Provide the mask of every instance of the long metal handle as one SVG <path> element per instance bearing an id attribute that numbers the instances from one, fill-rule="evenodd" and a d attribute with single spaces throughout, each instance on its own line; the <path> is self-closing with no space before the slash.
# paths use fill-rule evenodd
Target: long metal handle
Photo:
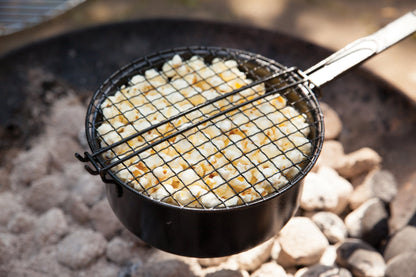
<path id="1" fill-rule="evenodd" d="M 330 81 L 339 75 L 357 65 L 368 59 L 416 32 L 416 10 L 414 10 L 397 19 L 371 35 L 364 37 L 353 42 L 348 45 L 317 64 L 306 70 L 305 72 L 309 77 L 313 84 L 319 87 Z"/>

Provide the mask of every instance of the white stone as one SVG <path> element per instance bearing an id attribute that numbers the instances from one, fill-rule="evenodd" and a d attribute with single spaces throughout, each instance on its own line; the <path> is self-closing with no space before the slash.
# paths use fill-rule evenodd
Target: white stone
<path id="1" fill-rule="evenodd" d="M 272 246 L 273 246 L 274 239 L 271 239 L 258 246 L 249 250 L 232 256 L 230 259 L 235 261 L 239 265 L 239 269 L 250 271 L 254 271 L 270 258 Z"/>
<path id="2" fill-rule="evenodd" d="M 344 160 L 344 150 L 343 146 L 339 141 L 333 140 L 329 140 L 324 142 L 320 155 L 317 161 L 317 166 L 320 167 L 325 166 L 333 168 L 339 168 L 343 166 Z"/>
<path id="3" fill-rule="evenodd" d="M 281 247 L 279 242 L 278 239 L 275 239 L 273 243 L 273 245 L 271 251 L 271 257 L 273 260 L 277 260 L 279 256 L 281 251 Z"/>
<path id="4" fill-rule="evenodd" d="M 319 265 L 320 264 L 328 266 L 331 266 L 335 265 L 336 261 L 336 255 L 337 257 L 336 251 L 336 247 L 333 245 L 329 245 L 325 250 L 321 257 L 319 261 Z"/>
<path id="5" fill-rule="evenodd" d="M 278 239 L 281 247 L 281 251 L 277 262 L 284 267 L 299 265 L 310 265 L 318 262 L 320 258 L 329 244 L 326 238 L 319 229 L 309 218 L 303 217 L 293 217 L 281 231 L 278 236 Z"/>
<path id="6" fill-rule="evenodd" d="M 353 189 L 352 185 L 349 181 L 337 174 L 335 170 L 329 167 L 320 167 L 317 173 L 326 178 L 333 188 L 337 196 L 338 201 L 337 202 L 337 206 L 333 209 L 328 210 L 334 213 L 338 214 L 342 213 L 348 204 L 348 196 L 352 193 Z"/>
<path id="7" fill-rule="evenodd" d="M 220 264 L 225 263 L 228 259 L 230 257 L 226 256 L 224 257 L 206 258 L 199 258 L 198 261 L 200 265 L 206 267 L 219 266 Z"/>
<path id="8" fill-rule="evenodd" d="M 348 154 L 344 156 L 344 161 L 342 166 L 336 169 L 340 175 L 346 178 L 350 178 L 370 171 L 379 166 L 382 160 L 379 154 L 372 149 L 367 147 L 364 147 Z"/>
<path id="9" fill-rule="evenodd" d="M 307 211 L 320 210 L 324 210 L 333 212 L 337 214 L 343 212 L 348 203 L 348 196 L 353 190 L 351 183 L 337 174 L 337 173 L 334 169 L 327 167 L 320 167 L 317 173 L 311 172 L 305 178 L 303 190 L 301 196 L 300 206 Z"/>
<path id="10" fill-rule="evenodd" d="M 336 243 L 345 239 L 348 233 L 344 221 L 340 217 L 333 213 L 329 212 L 318 212 L 311 217 L 313 221 L 320 229 L 327 238 L 330 243 Z"/>
<path id="11" fill-rule="evenodd" d="M 354 210 L 345 217 L 344 221 L 348 231 L 348 234 L 352 237 L 360 238 L 362 235 L 363 230 L 362 227 L 362 220 L 364 216 L 365 213 L 369 207 L 375 204 L 379 201 L 377 198 L 373 198 L 369 200 L 368 200 L 356 209 Z"/>
<path id="12" fill-rule="evenodd" d="M 311 277 L 322 276 L 341 277 L 352 277 L 352 275 L 347 269 L 338 267 L 336 266 L 328 266 L 320 264 L 317 264 L 307 268 L 302 268 L 297 271 L 294 277 Z"/>
<path id="13" fill-rule="evenodd" d="M 273 262 L 268 262 L 261 265 L 261 267 L 254 272 L 252 273 L 251 277 L 286 277 L 286 273 L 283 267 L 277 264 L 276 262 L 272 261 Z"/>
<path id="14" fill-rule="evenodd" d="M 304 184 L 303 189 L 301 195 L 300 203 L 300 207 L 307 211 L 336 209 L 335 208 L 337 205 L 337 196 L 328 181 L 317 173 L 311 172 L 304 178 Z"/>
<path id="15" fill-rule="evenodd" d="M 325 131 L 325 139 L 335 139 L 338 137 L 342 130 L 342 122 L 339 116 L 335 110 L 333 109 L 327 104 L 323 102 L 320 102 L 321 109 L 323 113 L 324 117 Z"/>

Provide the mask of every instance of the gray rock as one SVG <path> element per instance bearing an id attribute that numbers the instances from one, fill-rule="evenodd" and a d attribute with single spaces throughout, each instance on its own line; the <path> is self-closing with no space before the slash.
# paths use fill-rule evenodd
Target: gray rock
<path id="1" fill-rule="evenodd" d="M 325 134 L 325 138 L 326 140 L 335 139 L 338 137 L 342 130 L 342 122 L 336 111 L 332 109 L 329 105 L 323 102 L 320 102 L 320 106 L 323 114 L 324 116 Z"/>
<path id="2" fill-rule="evenodd" d="M 25 261 L 15 260 L 17 261 L 14 261 L 10 264 L 5 267 L 0 266 L 0 276 L 26 277 L 28 276 L 33 277 L 42 277 L 46 276 L 44 271 L 39 271 L 35 269 L 29 268 L 26 266 L 27 262 Z"/>
<path id="3" fill-rule="evenodd" d="M 86 129 L 82 128 L 78 131 L 78 135 L 77 138 L 78 142 L 81 146 L 84 149 L 88 149 L 89 146 L 85 131 L 85 130 Z"/>
<path id="4" fill-rule="evenodd" d="M 260 266 L 270 258 L 271 252 L 272 247 L 275 239 L 271 239 L 249 250 L 232 256 L 230 259 L 236 262 L 241 270 L 253 271 L 260 267 Z"/>
<path id="5" fill-rule="evenodd" d="M 348 203 L 348 195 L 352 192 L 353 188 L 350 182 L 338 175 L 334 169 L 327 167 L 320 167 L 317 173 L 311 172 L 305 178 L 303 190 L 301 196 L 300 206 L 307 211 L 320 210 L 324 210 L 333 212 L 337 214 L 343 212 Z"/>
<path id="6" fill-rule="evenodd" d="M 182 262 L 180 263 L 173 263 L 181 267 L 182 266 L 186 267 L 193 274 L 198 275 L 202 275 L 201 272 L 202 269 L 198 262 L 197 258 L 186 257 L 173 254 L 166 252 L 153 248 L 148 249 L 138 248 L 140 251 L 144 251 L 140 255 L 144 264 L 144 267 L 153 268 L 158 266 L 155 265 L 163 265 L 165 261 L 169 263 L 174 260 Z M 186 266 L 182 265 L 183 262 Z M 218 267 L 213 267 L 216 268 Z"/>
<path id="7" fill-rule="evenodd" d="M 364 173 L 369 172 L 374 169 L 380 165 L 382 159 L 377 152 L 370 148 L 365 147 L 348 154 L 344 156 L 344 160 L 342 166 L 336 169 L 340 175 L 346 178 L 350 178 Z"/>
<path id="8" fill-rule="evenodd" d="M 303 217 L 293 217 L 281 231 L 278 236 L 278 239 L 281 247 L 281 251 L 277 263 L 285 267 L 299 265 L 310 265 L 318 262 L 320 258 L 329 244 L 326 238 L 319 229 L 309 218 Z"/>
<path id="9" fill-rule="evenodd" d="M 14 233 L 19 234 L 27 232 L 32 229 L 34 228 L 36 218 L 32 215 L 29 214 L 25 212 L 19 212 L 10 220 L 7 226 L 7 227 L 9 231 Z"/>
<path id="10" fill-rule="evenodd" d="M 90 214 L 90 218 L 92 222 L 94 229 L 103 234 L 107 238 L 111 238 L 118 232 L 123 228 L 117 217 L 114 214 L 109 204 L 108 203 L 107 199 L 103 199 L 92 207 Z"/>
<path id="11" fill-rule="evenodd" d="M 363 215 L 361 223 L 362 229 L 362 239 L 374 246 L 378 247 L 382 241 L 387 238 L 389 230 L 388 229 L 388 219 L 389 215 L 385 207 L 385 203 L 376 197 L 377 200 L 371 205 L 369 205 Z"/>
<path id="12" fill-rule="evenodd" d="M 137 273 L 138 276 L 139 269 L 143 267 L 143 263 L 140 261 L 136 262 L 138 263 L 130 263 L 124 266 L 122 266 L 118 272 L 117 276 L 120 277 L 132 277 L 134 273 L 135 274 Z"/>
<path id="13" fill-rule="evenodd" d="M 9 179 L 11 168 L 8 168 L 8 166 L 3 166 L 1 167 L 0 168 L 0 192 L 2 192 L 7 190 L 10 188 L 10 184 Z"/>
<path id="14" fill-rule="evenodd" d="M 4 192 L 0 194 L 0 225 L 3 226 L 7 225 L 9 220 L 16 214 L 22 210 L 23 208 L 16 196 L 9 192 Z"/>
<path id="15" fill-rule="evenodd" d="M 404 252 L 416 252 L 416 227 L 412 226 L 407 226 L 402 229 L 393 235 L 387 243 L 384 253 L 384 257 L 387 262 L 394 257 Z"/>
<path id="16" fill-rule="evenodd" d="M 205 277 L 247 277 L 250 275 L 245 271 L 237 269 L 236 270 L 230 269 L 219 269 L 219 270 L 212 272 L 206 274 Z"/>
<path id="17" fill-rule="evenodd" d="M 81 163 L 75 159 L 73 160 L 75 161 L 66 163 L 64 168 L 63 171 L 63 176 L 65 180 L 65 185 L 68 191 L 69 189 L 71 192 L 78 182 L 79 179 L 84 175 L 90 175 L 85 169 L 82 163 Z M 99 177 L 95 176 L 96 177 L 99 179 Z"/>
<path id="18" fill-rule="evenodd" d="M 346 239 L 345 241 L 340 243 L 336 245 L 337 249 L 337 263 L 341 266 L 350 270 L 354 276 L 359 277 L 380 277 L 384 276 L 386 265 L 383 258 L 380 253 L 375 250 L 372 246 L 363 241 L 356 239 Z"/>
<path id="19" fill-rule="evenodd" d="M 67 163 L 74 161 L 74 153 L 78 152 L 78 153 L 82 151 L 81 146 L 77 143 L 77 139 L 66 136 L 62 136 L 50 135 L 46 137 L 44 143 L 48 146 L 47 150 L 49 151 L 51 159 L 51 168 L 59 171 L 63 170 Z M 61 124 L 64 125 L 66 124 Z"/>
<path id="20" fill-rule="evenodd" d="M 13 191 L 16 191 L 22 188 L 26 188 L 32 181 L 40 179 L 48 173 L 51 158 L 48 151 L 46 151 L 43 145 L 40 144 L 27 151 L 22 152 L 17 156 L 13 162 L 13 168 L 9 177 L 10 184 Z"/>
<path id="21" fill-rule="evenodd" d="M 52 105 L 50 120 L 47 121 L 45 140 L 47 140 L 48 150 L 52 158 L 53 166 L 59 169 L 63 169 L 67 162 L 75 161 L 73 154 L 76 152 L 81 152 L 82 150 L 78 142 L 78 133 L 85 120 L 85 108 L 79 101 L 77 97 L 70 96 L 58 100 Z M 65 125 L 61 123 L 65 121 Z"/>
<path id="22" fill-rule="evenodd" d="M 106 262 L 108 261 L 104 258 L 100 258 L 97 262 L 94 263 L 89 267 L 85 269 L 78 272 L 77 272 L 76 276 L 79 277 L 88 277 L 92 276 L 107 277 L 113 277 L 118 276 L 119 268 L 118 266 L 112 263 Z"/>
<path id="23" fill-rule="evenodd" d="M 79 98 L 74 96 L 69 96 L 57 100 L 52 106 L 50 120 L 47 121 L 47 132 L 56 137 L 77 137 L 79 128 L 84 125 L 86 109 L 80 102 Z M 61 123 L 65 122 L 65 124 Z"/>
<path id="24" fill-rule="evenodd" d="M 108 259 L 116 263 L 121 265 L 126 264 L 136 256 L 135 253 L 135 249 L 134 244 L 123 239 L 119 237 L 114 237 L 107 245 L 106 251 L 106 255 Z"/>
<path id="25" fill-rule="evenodd" d="M 318 212 L 312 216 L 312 220 L 318 227 L 327 238 L 330 243 L 336 243 L 343 240 L 347 237 L 348 232 L 343 220 L 335 214 L 330 212 Z"/>
<path id="26" fill-rule="evenodd" d="M 16 274 L 18 276 L 38 276 L 37 274 L 41 274 L 39 276 L 55 276 L 70 277 L 74 275 L 70 270 L 59 263 L 56 258 L 56 248 L 52 246 L 53 247 L 45 247 L 38 249 L 37 253 L 30 258 L 26 261 L 25 261 L 20 265 L 20 269 L 24 268 L 24 274 L 20 275 Z M 17 271 L 18 267 L 15 268 Z"/>
<path id="27" fill-rule="evenodd" d="M 74 195 L 71 194 L 67 199 L 64 206 L 65 206 L 65 211 L 74 219 L 78 222 L 82 224 L 88 221 L 90 217 L 90 209 L 82 200 L 80 196 Z"/>
<path id="28" fill-rule="evenodd" d="M 392 173 L 386 170 L 374 170 L 365 178 L 362 184 L 356 187 L 351 195 L 349 200 L 351 209 L 355 209 L 363 203 L 368 200 L 375 197 L 381 200 L 386 203 L 390 203 L 393 199 L 397 193 L 397 183 Z"/>
<path id="29" fill-rule="evenodd" d="M 389 220 L 389 225 L 390 235 L 398 231 L 408 225 L 416 226 L 416 188 L 416 174 L 413 174 L 411 178 L 407 181 L 401 184 L 400 189 L 397 194 L 393 200 L 390 204 L 390 210 L 391 214 Z"/>
<path id="30" fill-rule="evenodd" d="M 252 273 L 251 277 L 286 277 L 286 273 L 283 267 L 277 264 L 276 262 L 272 261 L 273 262 L 268 262 L 261 265 L 259 269 Z"/>
<path id="31" fill-rule="evenodd" d="M 140 268 L 140 266 L 136 267 L 134 272 L 131 272 L 130 277 L 156 277 L 160 276 L 173 277 L 195 277 L 196 275 L 191 269 L 189 264 L 181 260 L 177 259 L 171 259 L 169 260 L 162 260 L 158 262 L 154 263 L 146 264 Z"/>
<path id="32" fill-rule="evenodd" d="M 0 265 L 4 265 L 17 258 L 19 254 L 19 241 L 17 237 L 11 234 L 5 233 L 0 233 Z"/>
<path id="33" fill-rule="evenodd" d="M 64 214 L 62 210 L 57 208 L 52 208 L 45 213 L 41 216 L 39 218 L 36 224 L 35 231 L 35 235 L 36 239 L 40 245 L 50 244 L 57 243 L 68 231 L 68 225 Z"/>
<path id="34" fill-rule="evenodd" d="M 27 205 L 40 212 L 44 212 L 48 210 L 53 207 L 60 206 L 65 200 L 68 194 L 66 190 L 63 189 L 63 185 L 64 181 L 60 175 L 57 174 L 53 175 L 48 175 L 35 181 L 30 188 L 25 198 Z"/>
<path id="35" fill-rule="evenodd" d="M 105 239 L 101 234 L 88 229 L 80 229 L 70 234 L 63 239 L 57 246 L 57 258 L 59 262 L 68 267 L 72 269 L 80 269 L 86 267 L 94 261 L 104 253 L 106 248 L 107 243 Z"/>
<path id="36" fill-rule="evenodd" d="M 405 252 L 394 257 L 388 261 L 386 271 L 385 273 L 385 277 L 414 277 L 416 274 L 416 251 L 414 252 Z"/>
<path id="37" fill-rule="evenodd" d="M 101 179 L 95 176 L 88 174 L 82 174 L 74 185 L 71 193 L 76 196 L 80 197 L 87 206 L 92 206 L 102 199 L 103 199 L 105 195 L 104 186 L 105 186 Z"/>
<path id="38" fill-rule="evenodd" d="M 345 217 L 344 221 L 347 228 L 348 232 L 351 237 L 360 238 L 363 236 L 363 223 L 362 225 L 364 215 L 372 206 L 377 205 L 381 201 L 376 198 L 374 198 L 367 201 L 360 206 L 356 209 L 351 212 Z"/>
<path id="39" fill-rule="evenodd" d="M 352 277 L 352 274 L 347 269 L 338 267 L 336 266 L 329 266 L 318 264 L 317 264 L 302 270 L 298 273 L 296 273 L 295 277 L 313 277 L 320 276 L 325 277 L 323 276 L 340 277 Z"/>

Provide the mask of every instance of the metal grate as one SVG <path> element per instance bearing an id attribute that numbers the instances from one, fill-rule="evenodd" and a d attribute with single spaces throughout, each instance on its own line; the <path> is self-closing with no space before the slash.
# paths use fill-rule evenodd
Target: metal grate
<path id="1" fill-rule="evenodd" d="M 8 35 L 35 25 L 59 15 L 68 10 L 85 1 L 86 0 L 0 0 L 0 35 Z"/>
<path id="2" fill-rule="evenodd" d="M 87 111 L 87 136 L 93 154 L 86 153 L 84 158 L 78 156 L 81 160 L 91 162 L 96 169 L 88 168 L 91 173 L 100 174 L 105 181 L 113 180 L 133 187 L 149 198 L 182 207 L 201 208 L 227 208 L 237 205 L 246 205 L 269 198 L 295 183 L 309 171 L 321 149 L 323 128 L 322 117 L 314 95 L 304 87 L 309 81 L 295 68 L 286 68 L 261 56 L 242 51 L 218 48 L 188 47 L 158 53 L 133 62 L 110 77 L 95 94 Z M 237 61 L 237 68 L 253 81 L 240 87 L 227 87 L 230 82 L 219 83 L 215 88 L 210 79 L 222 76 L 232 69 L 225 67 L 223 71 L 200 75 L 207 67 L 183 73 L 177 68 L 171 67 L 175 75 L 184 79 L 197 73 L 197 83 L 185 83 L 181 89 L 194 88 L 201 83 L 208 86 L 204 90 L 217 92 L 208 97 L 201 92 L 190 97 L 174 99 L 179 89 L 174 89 L 167 93 L 146 94 L 161 89 L 145 72 L 154 69 L 160 71 L 165 63 L 171 60 L 176 54 L 186 61 L 195 56 L 202 57 L 206 66 L 215 65 L 216 59 Z M 137 85 L 131 78 L 139 74 L 144 77 L 140 81 L 151 83 L 147 91 L 142 89 L 139 94 L 145 97 L 145 103 L 136 103 L 137 94 L 129 94 L 126 89 Z M 294 124 L 300 114 L 290 115 L 285 111 L 292 108 L 301 112 L 305 121 L 304 125 Z M 190 171 L 194 177 L 184 186 L 174 186 L 188 177 Z M 183 102 L 188 108 L 175 111 L 178 102 Z M 167 117 L 160 109 L 169 109 L 176 112 Z M 112 116 L 105 110 L 107 106 L 118 110 Z M 276 106 L 275 101 L 285 102 L 285 107 L 269 109 Z M 225 169 L 233 172 L 232 176 L 225 176 Z M 143 184 L 150 177 L 157 182 Z M 301 160 L 293 160 L 294 154 L 301 155 Z M 272 115 L 279 115 L 279 121 L 272 120 Z M 232 77 L 231 82 L 242 81 L 237 77 Z M 127 91 L 122 97 L 115 97 L 122 91 Z M 123 124 L 114 124 L 116 116 Z M 167 105 L 160 107 L 157 102 L 162 101 Z M 161 174 L 156 171 L 161 168 L 167 172 Z M 244 144 L 250 145 L 249 149 L 242 150 Z M 251 130 L 242 130 L 243 126 L 250 126 Z M 219 182 L 210 182 L 219 175 Z M 205 153 L 205 148 L 212 149 L 210 153 Z M 289 145 L 288 149 L 283 149 L 283 144 Z M 217 93 L 221 85 L 224 91 Z M 226 128 L 218 128 L 224 124 L 228 124 Z M 258 137 L 264 138 L 262 142 L 258 142 Z M 196 185 L 203 189 L 195 191 Z M 169 157 L 163 153 L 173 153 Z M 274 137 L 277 131 L 280 137 Z M 262 158 L 253 159 L 254 155 Z M 109 140 L 110 133 L 114 139 Z M 130 132 L 124 133 L 128 127 Z M 310 147 L 309 151 L 302 149 Z M 152 111 L 145 111 L 147 107 Z M 179 162 L 182 166 L 177 168 Z"/>

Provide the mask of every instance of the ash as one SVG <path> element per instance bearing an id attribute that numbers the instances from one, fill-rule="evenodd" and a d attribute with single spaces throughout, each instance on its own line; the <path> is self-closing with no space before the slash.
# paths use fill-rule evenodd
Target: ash
<path id="1" fill-rule="evenodd" d="M 351 153 L 344 153 L 343 146 L 337 139 L 343 131 L 341 121 L 335 111 L 323 102 L 327 133 L 322 154 L 314 170 L 306 176 L 299 211 L 276 237 L 246 252 L 228 257 L 202 259 L 182 257 L 166 253 L 149 246 L 125 230 L 113 213 L 105 197 L 104 186 L 99 177 L 88 174 L 74 157 L 74 153 L 88 150 L 84 132 L 85 102 L 70 92 L 50 101 L 50 107 L 42 115 L 42 128 L 30 140 L 24 148 L 9 150 L 14 152 L 0 170 L 2 182 L 0 189 L 0 276 L 210 276 L 385 276 L 407 276 L 402 272 L 416 272 L 414 263 L 405 262 L 415 258 L 416 246 L 416 228 L 409 226 L 397 228 L 389 224 L 390 204 L 397 192 L 395 177 L 388 171 L 382 168 L 382 157 L 371 148 L 363 148 Z"/>

